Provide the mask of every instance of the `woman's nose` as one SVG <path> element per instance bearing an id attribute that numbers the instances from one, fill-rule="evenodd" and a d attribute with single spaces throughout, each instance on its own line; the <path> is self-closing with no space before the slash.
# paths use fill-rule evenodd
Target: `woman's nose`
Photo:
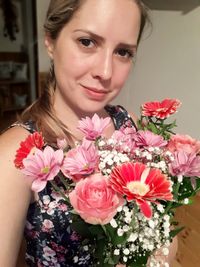
<path id="1" fill-rule="evenodd" d="M 104 51 L 101 52 L 103 53 L 99 53 L 97 58 L 95 60 L 95 66 L 93 67 L 92 74 L 94 78 L 97 78 L 103 80 L 107 80 L 111 79 L 113 71 L 113 53 L 108 50 Z"/>

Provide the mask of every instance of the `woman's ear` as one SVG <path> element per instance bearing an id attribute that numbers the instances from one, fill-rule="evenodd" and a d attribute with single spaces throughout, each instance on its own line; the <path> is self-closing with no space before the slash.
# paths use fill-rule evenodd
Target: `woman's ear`
<path id="1" fill-rule="evenodd" d="M 47 34 L 45 34 L 45 36 L 44 43 L 48 53 L 49 57 L 53 60 L 54 45 L 54 42 L 51 37 Z"/>

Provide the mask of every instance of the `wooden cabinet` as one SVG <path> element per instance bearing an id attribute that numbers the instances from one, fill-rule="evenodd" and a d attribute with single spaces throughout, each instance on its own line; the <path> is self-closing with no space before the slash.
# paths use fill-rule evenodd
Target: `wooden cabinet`
<path id="1" fill-rule="evenodd" d="M 27 80 L 20 80 L 14 79 L 12 80 L 0 80 L 0 113 L 2 116 L 4 112 L 9 111 L 16 111 L 24 109 L 27 105 L 29 101 L 29 81 Z"/>
<path id="2" fill-rule="evenodd" d="M 28 57 L 26 53 L 20 52 L 0 52 L 0 59 L 1 67 L 0 72 L 1 70 L 0 81 L 0 116 L 3 116 L 5 112 L 11 111 L 15 112 L 24 109 L 30 102 L 30 83 L 28 77 L 28 70 L 27 72 L 28 64 Z M 6 66 L 11 66 L 10 65 L 14 67 L 10 69 Z"/>

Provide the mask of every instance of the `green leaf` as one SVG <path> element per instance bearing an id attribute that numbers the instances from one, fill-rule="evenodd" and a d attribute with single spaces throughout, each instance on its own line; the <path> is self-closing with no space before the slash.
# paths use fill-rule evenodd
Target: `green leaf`
<path id="1" fill-rule="evenodd" d="M 88 224 L 83 221 L 75 221 L 71 224 L 71 228 L 82 236 L 82 237 L 87 238 L 93 238 L 93 237 L 90 231 L 89 232 Z"/>
<path id="2" fill-rule="evenodd" d="M 158 134 L 158 130 L 154 123 L 149 123 L 147 127 L 148 127 L 149 130 L 156 134 Z"/>
<path id="3" fill-rule="evenodd" d="M 170 231 L 170 236 L 173 238 L 174 237 L 186 227 L 182 226 L 180 227 L 179 227 Z"/>
<path id="4" fill-rule="evenodd" d="M 129 236 L 130 235 L 125 234 L 122 236 L 118 236 L 116 229 L 114 228 L 109 224 L 107 224 L 106 227 L 107 233 L 109 234 L 111 241 L 111 243 L 115 246 L 119 244 L 124 244 Z"/>

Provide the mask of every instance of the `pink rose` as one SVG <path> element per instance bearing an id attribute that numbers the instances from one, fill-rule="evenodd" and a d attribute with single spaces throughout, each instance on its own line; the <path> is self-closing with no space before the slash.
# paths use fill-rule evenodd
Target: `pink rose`
<path id="1" fill-rule="evenodd" d="M 198 141 L 194 139 L 188 135 L 183 135 L 177 134 L 172 136 L 168 144 L 168 150 L 170 150 L 172 152 L 179 151 L 183 150 L 184 152 L 191 153 L 199 153 L 200 151 L 200 141 Z"/>
<path id="2" fill-rule="evenodd" d="M 73 207 L 78 213 L 82 218 L 85 222 L 92 224 L 99 224 L 104 225 L 110 222 L 112 218 L 116 215 L 118 207 L 123 205 L 124 201 L 122 197 L 117 194 L 110 186 L 109 181 L 106 177 L 101 175 L 101 173 L 96 173 L 86 178 L 81 180 L 76 184 L 75 188 L 69 195 L 70 201 Z"/>

